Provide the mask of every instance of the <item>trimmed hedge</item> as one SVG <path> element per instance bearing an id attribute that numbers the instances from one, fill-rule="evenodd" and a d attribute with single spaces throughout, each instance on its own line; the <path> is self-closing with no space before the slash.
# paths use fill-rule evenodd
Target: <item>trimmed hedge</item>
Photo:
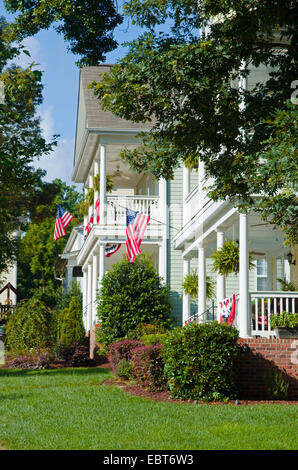
<path id="1" fill-rule="evenodd" d="M 215 322 L 204 324 L 191 323 L 186 327 L 179 327 L 172 330 L 163 343 L 162 355 L 165 362 L 165 373 L 167 377 L 170 390 L 171 398 L 210 400 L 223 400 L 236 397 L 236 390 L 234 385 L 232 363 L 237 351 L 238 332 L 236 328 Z"/>

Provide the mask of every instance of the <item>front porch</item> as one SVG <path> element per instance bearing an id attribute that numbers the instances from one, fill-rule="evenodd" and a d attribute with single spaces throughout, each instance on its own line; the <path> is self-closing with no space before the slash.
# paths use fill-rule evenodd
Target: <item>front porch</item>
<path id="1" fill-rule="evenodd" d="M 257 214 L 253 213 L 246 214 L 240 213 L 233 205 L 226 201 L 213 202 L 207 197 L 204 189 L 197 187 L 184 199 L 184 206 L 187 216 L 184 220 L 184 226 L 176 236 L 174 242 L 175 249 L 181 250 L 184 263 L 184 276 L 189 274 L 194 267 L 198 274 L 198 296 L 196 314 L 191 316 L 190 300 L 188 295 L 183 295 L 183 324 L 193 320 L 200 321 L 220 320 L 220 312 L 218 306 L 222 300 L 235 294 L 237 299 L 237 313 L 234 323 L 237 327 L 241 338 L 246 338 L 258 336 L 267 337 L 275 336 L 275 332 L 270 325 L 271 314 L 284 312 L 298 313 L 298 291 L 283 291 L 279 280 L 290 282 L 295 266 L 289 247 L 285 246 L 283 232 L 277 227 L 261 220 Z M 239 246 L 239 273 L 225 276 L 213 271 L 210 257 L 213 252 L 222 248 L 226 240 L 235 241 Z M 206 298 L 206 287 L 207 273 L 216 284 L 215 298 L 211 301 Z M 254 266 L 250 266 L 250 256 Z"/>
<path id="2" fill-rule="evenodd" d="M 249 337 L 276 337 L 276 333 L 274 329 L 272 329 L 270 319 L 272 314 L 280 314 L 284 312 L 293 314 L 298 313 L 298 292 L 272 291 L 253 291 L 248 293 L 249 295 L 248 322 L 250 332 Z M 206 311 L 200 314 L 196 313 L 188 317 L 184 322 L 184 324 L 188 324 L 193 321 L 198 322 L 208 322 L 218 320 L 218 306 L 214 300 L 206 310 Z M 236 296 L 236 314 L 234 324 L 239 330 L 240 325 L 239 296 Z"/>

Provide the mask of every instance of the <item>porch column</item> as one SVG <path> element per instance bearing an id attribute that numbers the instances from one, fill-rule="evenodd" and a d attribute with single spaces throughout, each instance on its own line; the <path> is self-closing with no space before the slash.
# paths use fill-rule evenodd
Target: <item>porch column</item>
<path id="1" fill-rule="evenodd" d="M 87 226 L 88 220 L 88 215 L 86 215 L 88 214 L 84 215 L 84 230 L 86 226 Z M 84 195 L 86 196 L 88 192 L 88 188 L 86 187 L 84 187 Z M 85 229 L 84 231 L 84 237 L 86 234 Z"/>
<path id="2" fill-rule="evenodd" d="M 88 274 L 87 281 L 87 331 L 91 329 L 92 327 L 92 279 L 92 262 L 88 262 L 88 269 L 87 276 Z"/>
<path id="3" fill-rule="evenodd" d="M 248 217 L 246 214 L 240 213 L 239 219 L 239 290 L 239 336 L 243 338 L 251 336 L 251 313 L 249 310 L 249 264 L 248 241 Z"/>
<path id="4" fill-rule="evenodd" d="M 201 245 L 199 245 L 198 250 L 198 314 L 201 321 L 206 322 L 206 269 L 205 248 Z M 205 314 L 202 316 L 200 315 Z"/>
<path id="5" fill-rule="evenodd" d="M 220 321 L 220 312 L 219 305 L 220 301 L 224 299 L 225 297 L 225 276 L 218 273 L 217 274 L 217 279 L 216 283 L 217 289 L 217 320 Z M 218 231 L 217 229 L 217 249 L 223 248 L 222 247 L 224 243 L 224 232 L 219 229 Z"/>
<path id="6" fill-rule="evenodd" d="M 102 144 L 100 144 L 100 224 L 105 225 L 106 223 L 106 146 Z"/>
<path id="7" fill-rule="evenodd" d="M 185 201 L 190 191 L 190 170 L 185 165 L 183 168 L 183 225 L 185 225 L 188 220 L 189 217 L 187 211 L 187 206 Z"/>
<path id="8" fill-rule="evenodd" d="M 167 281 L 167 237 L 168 233 L 167 214 L 167 181 L 164 179 L 159 179 L 159 202 L 160 220 L 162 223 L 160 228 L 161 232 L 162 239 L 159 245 L 159 274 L 163 279 L 165 284 Z"/>
<path id="9" fill-rule="evenodd" d="M 188 294 L 183 293 L 183 310 L 182 325 L 184 325 L 186 320 L 189 318 L 190 314 L 190 295 Z M 190 274 L 190 261 L 185 259 L 183 261 L 183 277 L 184 277 Z"/>
<path id="10" fill-rule="evenodd" d="M 93 328 L 96 323 L 97 309 L 97 305 L 96 301 L 97 297 L 98 282 L 99 262 L 98 250 L 96 247 L 96 250 L 93 255 L 93 260 L 92 281 L 92 326 Z"/>
<path id="11" fill-rule="evenodd" d="M 87 277 L 88 275 L 87 270 L 87 266 L 83 266 L 82 271 L 83 269 L 83 300 L 83 320 L 85 329 L 87 332 L 87 281 L 88 281 Z"/>
<path id="12" fill-rule="evenodd" d="M 89 221 L 93 213 L 93 204 L 89 206 L 88 217 L 88 221 Z M 89 187 L 90 189 L 93 188 L 93 175 L 89 175 Z"/>
<path id="13" fill-rule="evenodd" d="M 102 279 L 105 274 L 105 245 L 101 244 L 100 246 L 99 244 L 99 271 L 98 288 L 100 289 L 102 281 Z"/>
<path id="14" fill-rule="evenodd" d="M 94 184 L 94 205 L 93 209 L 94 217 L 94 224 L 96 224 L 96 212 L 95 205 L 97 200 L 99 196 L 99 194 L 98 190 Z M 96 159 L 94 162 L 94 177 L 98 175 L 99 173 L 99 163 Z"/>

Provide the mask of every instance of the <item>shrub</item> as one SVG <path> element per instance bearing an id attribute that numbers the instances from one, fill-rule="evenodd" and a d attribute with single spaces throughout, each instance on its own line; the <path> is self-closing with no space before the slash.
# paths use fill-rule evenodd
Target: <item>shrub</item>
<path id="1" fill-rule="evenodd" d="M 232 366 L 232 361 L 237 352 L 237 344 L 238 332 L 235 328 L 215 322 L 211 323 L 203 324 L 190 323 L 187 327 L 177 327 L 168 334 L 163 344 L 163 348 L 162 352 L 165 363 L 165 373 L 167 377 L 171 396 L 173 398 L 211 400 L 232 398 L 235 394 Z"/>
<path id="2" fill-rule="evenodd" d="M 153 391 L 156 390 L 163 390 L 167 388 L 167 381 L 164 372 L 164 362 L 161 353 L 162 347 L 159 343 L 154 345 L 142 346 L 132 349 L 132 369 L 134 377 L 136 378 L 139 384 L 148 389 Z"/>
<path id="3" fill-rule="evenodd" d="M 32 298 L 32 299 L 19 302 L 19 303 L 14 314 L 10 315 L 6 329 L 6 344 L 11 353 L 16 353 L 20 352 L 22 353 L 27 352 L 32 349 L 52 349 L 55 343 L 56 339 L 57 326 L 55 317 L 51 311 L 43 302 L 38 299 Z"/>
<path id="4" fill-rule="evenodd" d="M 132 364 L 130 360 L 123 359 L 119 362 L 116 373 L 118 375 L 117 376 L 127 380 L 133 378 Z"/>
<path id="5" fill-rule="evenodd" d="M 81 304 L 76 296 L 72 296 L 68 307 L 64 308 L 60 313 L 58 318 L 59 328 L 59 340 L 62 344 L 67 345 L 74 343 L 79 343 L 84 341 L 85 335 L 85 331 L 83 323 L 83 318 Z"/>
<path id="6" fill-rule="evenodd" d="M 32 350 L 32 351 L 25 353 L 22 355 L 17 355 L 11 360 L 9 364 L 9 368 L 13 369 L 17 368 L 18 369 L 29 369 L 34 370 L 49 369 L 51 360 L 51 355 L 49 351 Z"/>
<path id="7" fill-rule="evenodd" d="M 169 288 L 164 285 L 152 263 L 146 256 L 138 256 L 133 264 L 124 260 L 115 264 L 111 270 L 107 272 L 103 278 L 99 297 L 98 312 L 98 322 L 101 326 L 98 330 L 98 335 L 97 339 L 98 343 L 108 345 L 120 338 L 124 338 L 141 323 L 158 324 L 170 325 L 171 306 L 169 296 Z"/>
<path id="8" fill-rule="evenodd" d="M 57 350 L 57 358 L 64 361 L 67 365 L 71 366 L 78 365 L 83 365 L 88 364 L 90 360 L 89 353 L 89 348 L 87 344 L 84 344 L 75 342 L 67 345 L 59 344 Z"/>
<path id="9" fill-rule="evenodd" d="M 144 343 L 147 347 L 148 345 L 161 344 L 161 346 L 167 337 L 167 334 L 165 333 L 156 333 L 154 334 L 147 334 L 140 337 L 140 341 Z"/>
<path id="10" fill-rule="evenodd" d="M 270 317 L 270 322 L 271 328 L 275 328 L 279 326 L 282 327 L 293 328 L 297 328 L 298 326 L 298 314 L 288 313 L 285 311 L 283 311 L 282 314 L 272 314 Z"/>
<path id="11" fill-rule="evenodd" d="M 110 345 L 109 358 L 112 367 L 113 373 L 117 374 L 118 367 L 121 361 L 131 361 L 131 354 L 133 349 L 144 344 L 137 340 L 121 340 Z"/>

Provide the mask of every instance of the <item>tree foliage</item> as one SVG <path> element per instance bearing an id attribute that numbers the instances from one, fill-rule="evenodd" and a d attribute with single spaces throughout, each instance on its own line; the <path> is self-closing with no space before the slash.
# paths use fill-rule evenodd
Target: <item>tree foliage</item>
<path id="1" fill-rule="evenodd" d="M 54 306 L 58 299 L 57 294 L 61 287 L 61 281 L 55 279 L 54 266 L 59 254 L 62 253 L 67 241 L 68 236 L 62 237 L 55 241 L 53 238 L 57 208 L 57 204 L 60 204 L 73 215 L 76 216 L 76 209 L 80 202 L 82 195 L 77 192 L 74 186 L 70 186 L 56 178 L 51 185 L 52 190 L 47 202 L 40 198 L 40 205 L 36 206 L 33 216 L 25 234 L 22 238 L 19 244 L 18 257 L 18 287 L 23 297 L 37 296 L 41 296 L 50 306 Z M 78 223 L 72 221 L 69 227 Z M 41 293 L 36 292 L 40 289 Z"/>
<path id="2" fill-rule="evenodd" d="M 26 218 L 35 207 L 38 199 L 44 193 L 48 192 L 48 185 L 42 182 L 43 170 L 33 168 L 33 162 L 40 157 L 48 154 L 56 143 L 55 135 L 50 143 L 43 138 L 40 125 L 40 120 L 37 116 L 37 107 L 42 103 L 42 93 L 41 72 L 34 70 L 32 65 L 25 69 L 15 66 L 6 67 L 8 62 L 19 54 L 22 48 L 16 42 L 13 46 L 8 37 L 8 25 L 4 18 L 0 18 L 0 80 L 4 89 L 4 98 L 0 104 L 0 217 L 1 221 L 0 234 L 0 272 L 7 269 L 16 255 L 16 238 L 13 233 L 20 228 L 23 218 Z"/>
<path id="3" fill-rule="evenodd" d="M 287 110 L 286 103 L 290 98 L 293 84 L 297 78 L 297 25 L 295 12 L 296 4 L 291 0 L 265 0 L 260 2 L 232 0 L 179 1 L 175 0 L 133 0 L 125 5 L 126 13 L 137 24 L 148 30 L 129 45 L 129 53 L 98 81 L 92 85 L 105 110 L 109 110 L 119 117 L 139 122 L 147 122 L 151 128 L 150 132 L 140 134 L 142 145 L 134 151 L 125 150 L 122 155 L 136 171 L 150 171 L 157 177 L 173 178 L 175 169 L 183 163 L 192 168 L 197 167 L 199 157 L 204 161 L 207 175 L 215 179 L 209 195 L 215 200 L 228 198 L 243 210 L 256 207 L 262 215 L 273 219 L 283 228 L 292 223 L 289 217 L 281 219 L 282 211 L 290 199 L 293 207 L 293 190 L 284 187 L 284 179 L 277 178 L 273 192 L 270 161 L 264 163 L 261 170 L 259 164 L 261 155 L 268 150 L 268 139 L 279 139 L 273 116 L 278 112 L 295 112 Z M 264 200 L 260 203 L 251 197 L 253 180 L 257 188 L 261 187 L 265 194 L 269 193 L 271 207 L 268 211 Z M 291 152 L 281 154 L 282 167 L 293 166 L 294 156 Z M 253 82 L 253 71 L 266 67 L 266 73 L 262 79 Z M 156 27 L 169 21 L 171 25 L 169 33 L 158 33 Z M 284 232 L 292 244 L 298 240 L 293 228 Z M 276 159 L 282 150 L 276 141 Z M 241 86 L 246 79 L 249 87 Z"/>
<path id="4" fill-rule="evenodd" d="M 73 54 L 77 54 L 83 56 L 78 65 L 94 65 L 105 59 L 104 54 L 112 50 L 117 46 L 117 42 L 113 39 L 113 31 L 116 26 L 122 22 L 122 18 L 117 12 L 116 6 L 113 0 L 53 0 L 49 1 L 39 0 L 34 0 L 29 2 L 26 0 L 5 0 L 5 4 L 8 11 L 17 14 L 15 21 L 11 23 L 9 30 L 11 39 L 20 41 L 26 37 L 34 35 L 43 29 L 49 29 L 51 24 L 58 33 L 63 35 L 64 39 L 69 43 L 69 49 Z"/>

